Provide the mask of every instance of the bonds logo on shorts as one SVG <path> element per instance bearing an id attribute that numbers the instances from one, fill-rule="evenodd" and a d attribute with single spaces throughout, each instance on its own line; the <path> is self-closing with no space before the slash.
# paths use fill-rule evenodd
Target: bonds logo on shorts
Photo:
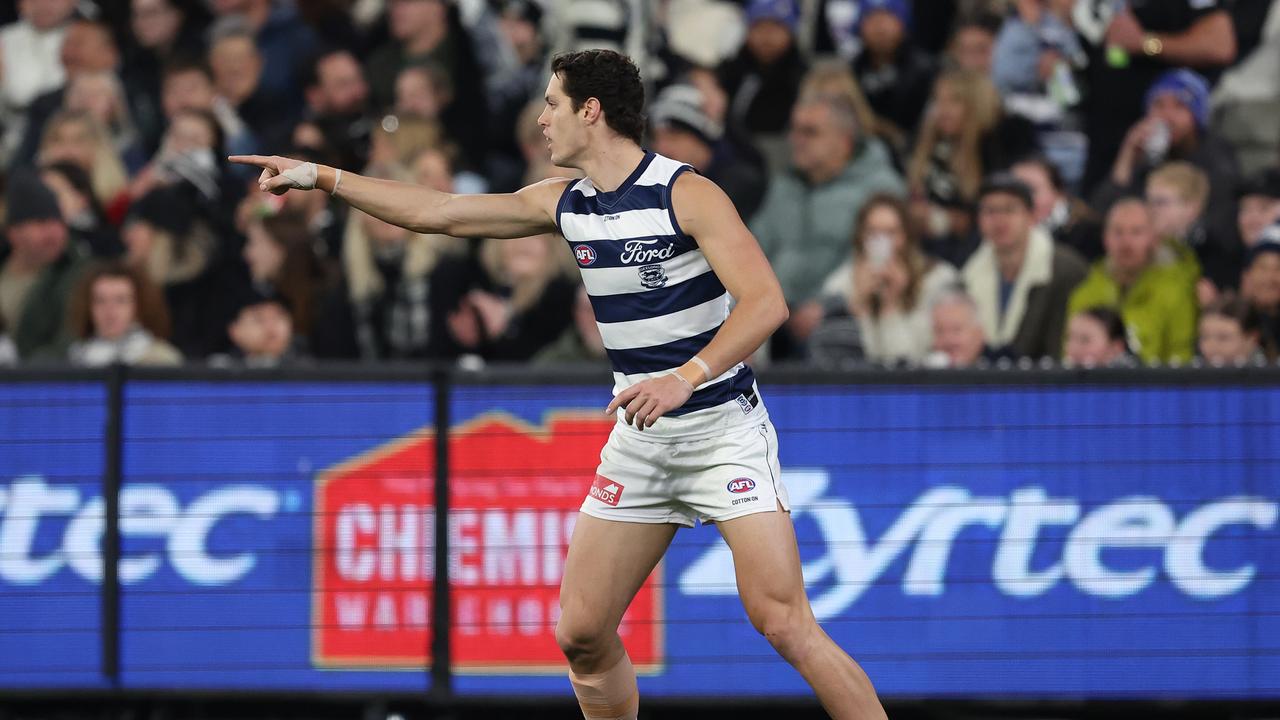
<path id="1" fill-rule="evenodd" d="M 638 272 L 641 283 L 646 289 L 655 289 L 660 288 L 666 285 L 668 281 L 668 277 L 662 265 L 655 264 L 642 266 L 638 268 Z"/>
<path id="2" fill-rule="evenodd" d="M 574 247 L 574 255 L 580 265 L 587 266 L 594 264 L 597 258 L 597 255 L 594 249 L 587 245 L 579 244 Z"/>
<path id="3" fill-rule="evenodd" d="M 624 486 L 601 475 L 597 474 L 589 492 L 589 495 L 606 504 L 615 507 L 618 505 Z"/>
<path id="4" fill-rule="evenodd" d="M 756 485 L 755 481 L 749 478 L 744 477 L 731 480 L 727 485 L 727 489 L 730 493 L 739 494 L 749 492 L 755 489 Z"/>

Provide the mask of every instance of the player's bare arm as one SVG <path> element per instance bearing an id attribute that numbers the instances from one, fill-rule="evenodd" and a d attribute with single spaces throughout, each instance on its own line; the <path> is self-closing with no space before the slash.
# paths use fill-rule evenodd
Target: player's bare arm
<path id="1" fill-rule="evenodd" d="M 260 189 L 279 195 L 292 189 L 303 190 L 318 189 L 335 195 L 361 211 L 385 221 L 421 233 L 437 233 L 460 237 L 515 238 L 555 231 L 555 205 L 569 180 L 559 178 L 546 180 L 508 194 L 462 195 L 445 193 L 414 184 L 366 177 L 354 173 L 283 157 L 250 155 L 229 157 L 230 161 L 261 168 Z"/>
<path id="2" fill-rule="evenodd" d="M 780 285 L 756 239 L 745 226 L 732 203 L 720 188 L 708 179 L 686 172 L 672 186 L 672 201 L 681 229 L 695 239 L 711 267 L 736 303 L 728 318 L 709 344 L 696 356 L 707 365 L 705 369 L 695 360 L 690 360 L 674 373 L 632 385 L 618 394 L 605 411 L 610 414 L 620 407 L 626 407 L 625 420 L 641 429 L 651 425 L 664 414 L 683 405 L 698 385 L 715 378 L 752 355 L 788 317 L 788 309 Z"/>

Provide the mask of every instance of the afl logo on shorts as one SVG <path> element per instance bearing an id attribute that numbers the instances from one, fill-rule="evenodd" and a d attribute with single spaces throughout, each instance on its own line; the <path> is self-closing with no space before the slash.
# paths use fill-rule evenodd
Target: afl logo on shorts
<path id="1" fill-rule="evenodd" d="M 638 272 L 641 283 L 646 289 L 655 289 L 660 288 L 666 285 L 668 280 L 665 270 L 662 265 L 656 264 L 638 267 Z"/>
<path id="2" fill-rule="evenodd" d="M 574 247 L 574 254 L 578 263 L 582 266 L 588 266 L 593 264 L 597 260 L 597 255 L 593 248 L 587 245 L 580 244 Z"/>
<path id="3" fill-rule="evenodd" d="M 739 494 L 750 492 L 756 488 L 756 484 L 754 480 L 745 477 L 732 480 L 727 484 L 727 489 L 730 493 Z"/>

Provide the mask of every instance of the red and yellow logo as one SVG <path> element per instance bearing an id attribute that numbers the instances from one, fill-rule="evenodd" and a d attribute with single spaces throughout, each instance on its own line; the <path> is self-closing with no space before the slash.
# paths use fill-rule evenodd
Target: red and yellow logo
<path id="1" fill-rule="evenodd" d="M 554 638 L 564 558 L 581 503 L 592 486 L 600 451 L 615 420 L 571 414 L 553 415 L 543 427 L 533 426 L 506 415 L 486 415 L 453 431 L 449 447 L 451 493 L 449 526 L 453 662 L 459 672 L 502 673 L 563 672 L 565 665 Z M 421 668 L 430 661 L 431 601 L 434 578 L 434 431 L 426 429 L 380 446 L 319 475 L 315 492 L 315 565 L 313 575 L 313 660 L 317 666 L 333 668 Z M 624 618 L 620 632 L 638 669 L 655 670 L 662 664 L 661 565 L 641 589 Z"/>

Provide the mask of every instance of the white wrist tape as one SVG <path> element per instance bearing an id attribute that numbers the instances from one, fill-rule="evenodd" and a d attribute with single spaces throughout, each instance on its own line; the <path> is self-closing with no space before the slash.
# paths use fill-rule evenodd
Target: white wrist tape
<path id="1" fill-rule="evenodd" d="M 674 375 L 676 377 L 689 388 L 691 392 L 695 389 L 692 383 L 677 371 L 672 370 L 670 374 Z"/>
<path id="2" fill-rule="evenodd" d="M 334 185 L 330 193 L 332 195 L 336 195 L 339 186 L 342 178 L 343 172 L 342 168 L 338 168 L 335 172 L 335 176 Z"/>
<path id="3" fill-rule="evenodd" d="M 710 381 L 712 378 L 711 370 L 707 363 L 697 355 L 696 355 L 689 359 L 692 362 L 697 365 L 703 370 L 705 377 L 705 381 Z"/>
<path id="4" fill-rule="evenodd" d="M 290 188 L 294 189 L 307 190 L 315 189 L 318 176 L 318 166 L 313 162 L 307 162 L 281 173 L 282 177 L 287 178 L 290 182 Z"/>

